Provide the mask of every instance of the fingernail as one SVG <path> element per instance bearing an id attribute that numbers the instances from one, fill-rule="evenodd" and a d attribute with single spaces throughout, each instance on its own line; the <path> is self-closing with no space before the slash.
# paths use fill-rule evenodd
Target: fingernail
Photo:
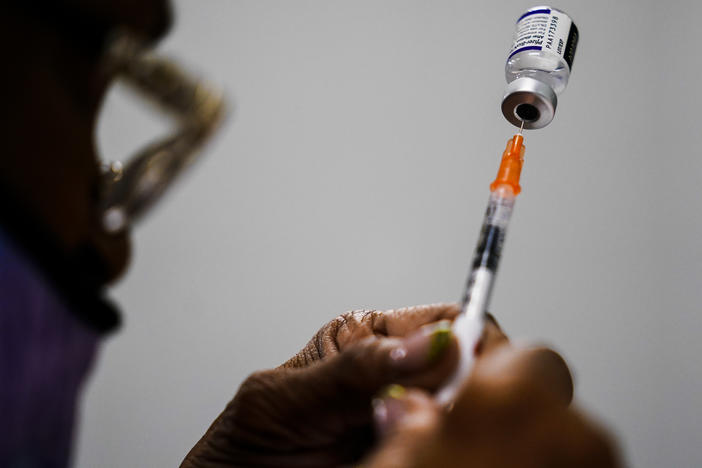
<path id="1" fill-rule="evenodd" d="M 423 327 L 412 335 L 404 339 L 400 345 L 391 351 L 390 356 L 398 368 L 405 370 L 417 370 L 424 366 L 437 360 L 445 351 L 450 346 L 452 334 L 451 327 L 451 322 L 447 320 L 443 320 L 434 324 L 428 325 Z"/>
<path id="2" fill-rule="evenodd" d="M 384 388 L 372 402 L 374 420 L 377 433 L 382 437 L 392 430 L 405 413 L 405 406 L 403 398 L 406 394 L 406 389 L 400 385 L 394 384 Z"/>
<path id="3" fill-rule="evenodd" d="M 435 325 L 430 335 L 431 337 L 430 346 L 428 356 L 430 362 L 437 360 L 444 352 L 448 347 L 450 343 L 452 334 L 451 322 L 447 321 L 441 321 Z"/>

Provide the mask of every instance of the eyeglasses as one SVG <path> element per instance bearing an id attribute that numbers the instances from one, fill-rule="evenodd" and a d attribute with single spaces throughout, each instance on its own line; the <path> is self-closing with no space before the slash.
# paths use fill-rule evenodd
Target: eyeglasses
<path id="1" fill-rule="evenodd" d="M 133 89 L 150 100 L 157 109 L 174 118 L 177 123 L 176 129 L 168 136 L 142 149 L 125 163 L 115 162 L 103 164 L 100 205 L 103 228 L 109 233 L 117 233 L 132 225 L 155 204 L 183 171 L 197 159 L 198 152 L 217 130 L 225 114 L 223 94 L 204 81 L 191 76 L 172 61 L 158 56 L 144 48 L 143 43 L 129 33 L 119 33 L 111 42 L 105 62 L 105 72 L 116 75 Z"/>

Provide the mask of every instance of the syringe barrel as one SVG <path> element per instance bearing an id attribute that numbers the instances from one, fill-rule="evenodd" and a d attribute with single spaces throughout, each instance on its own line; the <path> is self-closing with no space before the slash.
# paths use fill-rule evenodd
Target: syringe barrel
<path id="1" fill-rule="evenodd" d="M 475 250 L 471 267 L 471 272 L 465 290 L 463 300 L 464 312 L 468 312 L 470 302 L 477 302 L 476 294 L 485 294 L 486 296 L 477 301 L 481 303 L 480 310 L 470 310 L 474 313 L 483 313 L 489 304 L 489 294 L 492 290 L 480 291 L 475 291 L 475 281 L 480 269 L 485 269 L 493 276 L 497 270 L 506 232 L 513 209 L 516 196 L 511 186 L 506 184 L 499 186 L 492 191 L 489 198 L 478 242 Z"/>
<path id="2" fill-rule="evenodd" d="M 480 341 L 485 322 L 485 315 L 491 298 L 494 281 L 506 232 L 515 202 L 516 196 L 511 185 L 501 184 L 492 190 L 486 210 L 479 240 L 474 254 L 470 273 L 462 301 L 462 313 L 454 320 L 453 331 L 460 344 L 459 364 L 457 370 L 436 395 L 437 401 L 444 406 L 450 404 L 463 383 L 469 375 L 474 363 L 476 348 Z"/>

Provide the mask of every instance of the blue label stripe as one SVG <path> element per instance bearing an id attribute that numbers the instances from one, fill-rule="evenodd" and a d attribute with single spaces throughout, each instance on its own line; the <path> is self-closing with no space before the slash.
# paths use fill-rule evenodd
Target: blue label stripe
<path id="1" fill-rule="evenodd" d="M 523 47 L 516 50 L 509 55 L 508 59 L 512 57 L 514 55 L 520 52 L 528 50 L 542 50 L 542 46 L 525 46 L 527 47 Z"/>
<path id="2" fill-rule="evenodd" d="M 530 11 L 522 15 L 517 21 L 518 22 L 522 20 L 524 18 L 531 15 L 538 14 L 549 14 L 551 13 L 551 9 L 538 9 L 540 10 L 536 10 Z"/>

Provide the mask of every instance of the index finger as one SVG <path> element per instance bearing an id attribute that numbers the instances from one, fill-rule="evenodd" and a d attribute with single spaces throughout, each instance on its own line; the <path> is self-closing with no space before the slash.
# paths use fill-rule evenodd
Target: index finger
<path id="1" fill-rule="evenodd" d="M 439 304 L 423 305 L 383 311 L 379 311 L 374 319 L 372 328 L 374 334 L 389 336 L 403 337 L 423 326 L 427 324 L 443 320 L 453 320 L 460 312 L 460 308 L 458 304 L 452 303 L 441 303 Z"/>

